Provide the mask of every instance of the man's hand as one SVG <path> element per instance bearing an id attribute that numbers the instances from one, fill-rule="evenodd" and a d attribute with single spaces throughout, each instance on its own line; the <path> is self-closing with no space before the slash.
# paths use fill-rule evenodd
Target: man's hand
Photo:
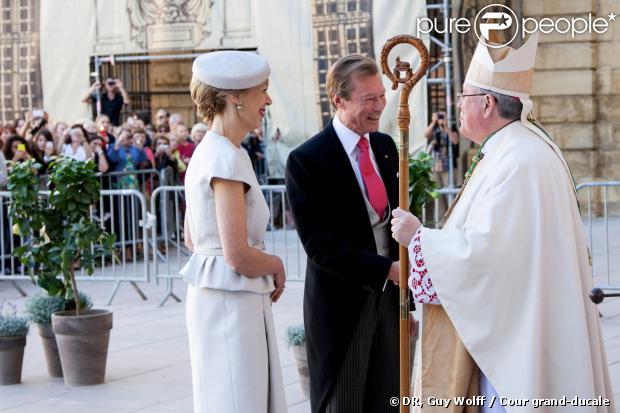
<path id="1" fill-rule="evenodd" d="M 125 133 L 121 133 L 119 137 L 116 139 L 114 147 L 115 150 L 119 150 L 122 145 L 126 142 L 127 138 L 127 134 Z"/>
<path id="2" fill-rule="evenodd" d="M 414 235 L 421 225 L 420 220 L 412 214 L 399 208 L 392 211 L 393 219 L 391 220 L 392 230 L 392 237 L 401 245 L 407 247 Z"/>
<path id="3" fill-rule="evenodd" d="M 397 261 L 392 263 L 387 277 L 388 279 L 398 286 L 399 284 L 400 266 L 399 261 Z"/>
<path id="4" fill-rule="evenodd" d="M 120 90 L 124 89 L 123 88 L 123 84 L 121 80 L 119 79 L 115 79 L 115 86 Z"/>

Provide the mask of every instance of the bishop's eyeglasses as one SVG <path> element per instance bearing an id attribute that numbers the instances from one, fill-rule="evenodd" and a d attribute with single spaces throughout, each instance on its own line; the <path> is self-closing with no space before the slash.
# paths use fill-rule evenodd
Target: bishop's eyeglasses
<path id="1" fill-rule="evenodd" d="M 469 94 L 458 93 L 456 94 L 457 98 L 457 105 L 459 108 L 462 104 L 465 97 L 478 96 L 484 96 L 488 94 L 489 93 L 485 93 Z M 491 95 L 492 96 L 494 100 L 496 100 L 495 96 Z"/>

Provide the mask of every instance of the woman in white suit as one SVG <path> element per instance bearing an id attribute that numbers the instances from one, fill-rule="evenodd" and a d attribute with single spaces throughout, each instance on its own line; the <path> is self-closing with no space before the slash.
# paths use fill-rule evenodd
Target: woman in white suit
<path id="1" fill-rule="evenodd" d="M 256 178 L 247 152 L 239 145 L 248 132 L 258 127 L 271 100 L 267 92 L 270 69 L 266 61 L 254 52 L 222 51 L 201 55 L 193 62 L 191 96 L 199 114 L 211 127 L 195 151 L 186 173 L 185 188 L 187 207 L 185 222 L 186 243 L 194 254 L 181 272 L 188 283 L 186 323 L 188 327 L 194 398 L 194 412 L 199 413 L 232 413 L 237 412 L 276 413 L 287 411 L 271 307 L 280 297 L 285 287 L 285 272 L 281 258 L 263 252 L 263 242 L 269 219 L 269 210 Z"/>

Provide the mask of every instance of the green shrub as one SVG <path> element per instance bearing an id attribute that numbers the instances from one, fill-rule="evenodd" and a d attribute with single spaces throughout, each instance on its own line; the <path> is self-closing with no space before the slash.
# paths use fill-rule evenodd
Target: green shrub
<path id="1" fill-rule="evenodd" d="M 11 193 L 9 212 L 14 222 L 13 232 L 23 237 L 24 243 L 14 249 L 13 253 L 28 270 L 29 275 L 35 280 L 38 286 L 47 291 L 49 295 L 62 297 L 67 302 L 79 299 L 74 271 L 77 265 L 89 275 L 93 274 L 96 262 L 103 257 L 112 254 L 115 237 L 109 234 L 91 219 L 91 208 L 100 198 L 100 182 L 96 175 L 96 167 L 93 161 L 82 162 L 62 156 L 50 164 L 48 186 L 50 193 L 48 198 L 42 196 L 39 192 L 38 164 L 33 159 L 14 165 L 9 175 L 7 188 Z M 82 305 L 74 306 L 77 316 Z"/>
<path id="2" fill-rule="evenodd" d="M 75 309 L 75 300 L 67 300 L 59 296 L 51 296 L 45 292 L 41 292 L 31 296 L 26 300 L 25 307 L 25 311 L 30 321 L 39 324 L 51 324 L 51 316 L 54 312 L 66 310 L 71 310 Z M 92 308 L 92 302 L 89 296 L 80 291 L 79 294 L 81 309 L 88 309 Z"/>
<path id="3" fill-rule="evenodd" d="M 298 325 L 296 326 L 289 326 L 287 329 L 287 342 L 289 346 L 300 346 L 305 344 L 305 331 L 303 325 Z"/>
<path id="4" fill-rule="evenodd" d="M 17 315 L 17 310 L 15 305 L 9 302 L 8 305 L 0 305 L 0 337 L 17 337 L 25 335 L 28 333 L 28 318 Z"/>
<path id="5" fill-rule="evenodd" d="M 409 196 L 410 212 L 421 220 L 423 207 L 425 203 L 440 196 L 437 191 L 438 185 L 433 179 L 433 159 L 427 152 L 420 152 L 417 157 L 411 156 L 409 160 Z"/>

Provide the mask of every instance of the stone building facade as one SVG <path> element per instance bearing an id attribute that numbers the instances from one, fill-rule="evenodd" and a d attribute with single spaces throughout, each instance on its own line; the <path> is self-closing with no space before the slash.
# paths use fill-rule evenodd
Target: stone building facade
<path id="1" fill-rule="evenodd" d="M 39 61 L 39 0 L 1 0 L 0 5 L 0 122 L 5 123 L 13 120 L 20 116 L 26 111 L 42 108 L 41 75 Z"/>
<path id="2" fill-rule="evenodd" d="M 532 98 L 534 102 L 534 115 L 547 129 L 562 149 L 577 182 L 620 180 L 620 15 L 615 21 L 608 15 L 620 14 L 620 2 L 613 0 L 454 0 L 452 4 L 454 17 L 466 17 L 472 21 L 476 12 L 489 4 L 501 3 L 510 7 L 520 16 L 540 20 L 547 17 L 553 20 L 580 18 L 605 18 L 608 22 L 608 30 L 603 34 L 580 34 L 574 35 L 557 33 L 541 34 L 532 88 Z M 455 61 L 461 61 L 461 68 L 457 67 L 457 91 L 478 39 L 472 38 L 455 38 L 456 50 Z M 611 212 L 620 213 L 620 187 L 608 191 Z M 602 191 L 592 191 L 596 212 L 601 213 Z M 588 192 L 582 191 L 579 195 L 583 202 L 587 200 Z M 511 45 L 518 46 L 519 42 L 515 41 Z"/>
<path id="3" fill-rule="evenodd" d="M 525 17 L 584 17 L 591 13 L 594 17 L 605 17 L 610 23 L 606 34 L 580 35 L 573 38 L 567 35 L 551 34 L 541 36 L 533 86 L 536 117 L 548 128 L 561 147 L 578 183 L 593 180 L 620 180 L 620 16 L 614 21 L 607 18 L 610 13 L 620 14 L 620 3 L 615 0 L 547 0 L 543 2 L 534 0 L 523 0 L 523 12 Z M 620 211 L 620 190 L 610 190 L 608 194 L 611 210 Z"/>

